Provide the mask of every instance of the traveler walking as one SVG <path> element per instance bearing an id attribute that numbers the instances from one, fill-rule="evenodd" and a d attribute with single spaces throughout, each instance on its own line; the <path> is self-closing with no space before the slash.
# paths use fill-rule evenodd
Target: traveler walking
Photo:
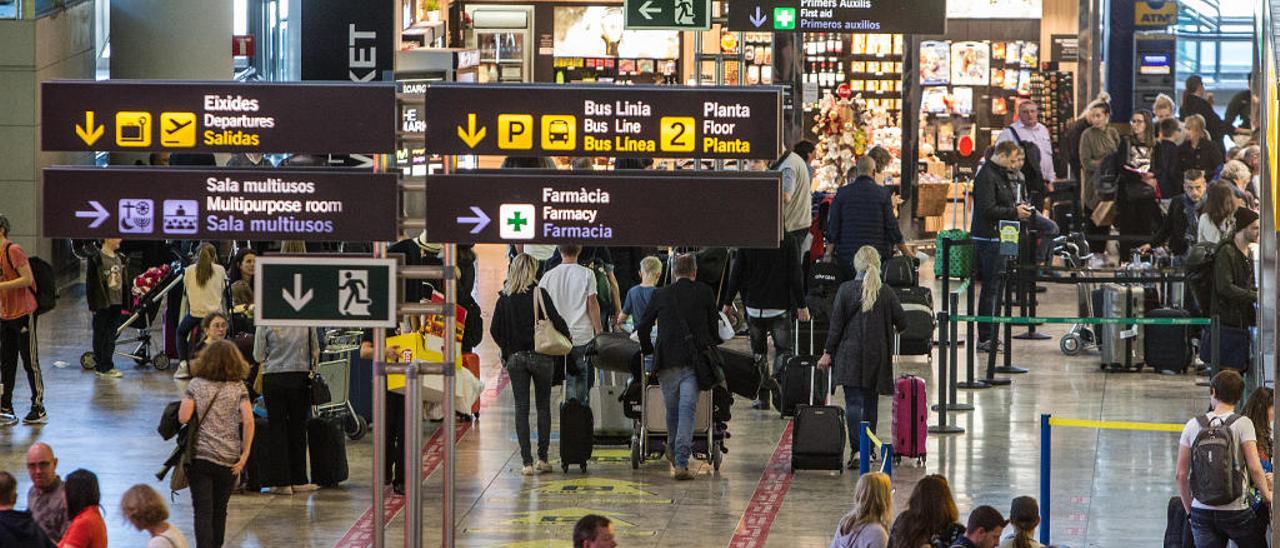
<path id="1" fill-rule="evenodd" d="M 818 369 L 834 369 L 833 380 L 843 388 L 851 456 L 848 467 L 852 470 L 859 455 L 862 421 L 869 421 L 872 432 L 877 432 L 879 395 L 894 395 L 894 376 L 892 359 L 895 331 L 900 332 L 907 328 L 906 314 L 893 289 L 881 284 L 879 254 L 870 246 L 864 246 L 855 257 L 856 278 L 841 285 L 836 296 L 824 352 L 817 364 Z"/>
<path id="2" fill-rule="evenodd" d="M 1197 114 L 1184 118 L 1184 129 L 1185 139 L 1178 147 L 1178 165 L 1180 170 L 1199 169 L 1205 172 L 1208 177 L 1215 178 L 1224 161 L 1224 154 L 1219 146 L 1213 146 L 1211 134 L 1206 131 L 1206 122 L 1203 116 Z"/>
<path id="3" fill-rule="evenodd" d="M 270 438 L 276 445 L 269 454 L 274 462 L 280 463 L 280 469 L 287 477 L 267 478 L 265 485 L 272 487 L 271 493 L 288 495 L 317 490 L 317 486 L 309 482 L 307 471 L 307 422 L 310 411 L 310 374 L 312 363 L 319 358 L 319 346 L 315 330 L 308 327 L 261 327 L 257 328 L 254 350 L 254 359 L 261 364 L 263 392 L 271 434 Z"/>
<path id="4" fill-rule="evenodd" d="M 667 455 L 673 466 L 674 476 L 676 480 L 690 480 L 695 478 L 688 468 L 691 451 L 695 414 L 699 393 L 699 383 L 693 362 L 704 349 L 721 343 L 717 333 L 718 316 L 713 292 L 707 285 L 695 283 L 697 272 L 696 258 L 691 254 L 684 254 L 675 258 L 673 270 L 674 282 L 657 291 L 638 327 L 639 339 L 643 354 L 654 354 L 654 365 L 663 394 L 666 410 L 667 432 Z M 662 325 L 655 343 L 650 339 L 655 322 Z"/>
<path id="5" fill-rule="evenodd" d="M 516 433 L 523 463 L 522 474 L 526 476 L 550 472 L 554 469 L 549 463 L 548 456 L 551 433 L 551 390 L 557 359 L 553 357 L 535 352 L 534 327 L 538 314 L 550 319 L 556 330 L 563 334 L 569 332 L 569 327 L 557 311 L 548 292 L 537 285 L 538 260 L 522 252 L 511 262 L 506 281 L 495 306 L 490 331 L 491 335 L 502 351 L 502 358 L 510 379 L 516 414 Z M 530 444 L 529 410 L 531 386 L 537 408 L 538 446 L 536 466 Z M 538 310 L 535 314 L 535 300 L 540 300 Z"/>
<path id="6" fill-rule="evenodd" d="M 1234 188 L 1229 184 L 1216 180 L 1208 189 L 1206 198 L 1197 211 L 1199 215 L 1197 223 L 1197 242 L 1219 243 L 1234 231 L 1237 210 L 1241 209 L 1234 193 Z"/>
<path id="7" fill-rule="evenodd" d="M 92 472 L 82 469 L 77 469 L 68 475 L 65 486 L 68 526 L 65 534 L 59 542 L 59 548 L 106 548 L 108 544 L 107 532 L 100 503 L 100 490 L 97 476 Z"/>
<path id="8" fill-rule="evenodd" d="M 4 471 L 0 471 L 0 546 L 7 546 L 37 548 L 54 548 L 55 544 L 50 540 L 45 532 L 39 527 L 30 511 L 20 511 L 15 509 L 17 498 L 17 481 L 12 475 Z"/>
<path id="9" fill-rule="evenodd" d="M 169 511 L 162 497 L 148 485 L 138 484 L 129 488 L 122 497 L 120 504 L 120 511 L 133 527 L 150 535 L 146 548 L 188 548 L 187 539 L 179 529 L 168 523 Z"/>
<path id="10" fill-rule="evenodd" d="M 1037 214 L 1026 203 L 1015 203 L 1014 179 L 1018 176 L 1024 157 L 1022 149 L 1012 142 L 997 143 L 991 159 L 980 168 L 974 179 L 974 206 L 971 237 L 975 240 L 975 252 L 978 257 L 982 284 L 979 300 L 979 315 L 995 315 L 1002 289 L 1004 258 L 999 253 L 999 239 L 998 228 L 1000 220 L 1013 221 L 1024 221 Z M 992 351 L 991 342 L 992 324 L 980 323 L 978 327 L 980 351 Z"/>
<path id="11" fill-rule="evenodd" d="M 854 508 L 840 520 L 829 548 L 884 548 L 888 547 L 889 529 L 893 513 L 892 508 L 892 490 L 890 478 L 885 474 L 878 471 L 860 475 L 854 490 Z"/>
<path id="12" fill-rule="evenodd" d="M 57 460 L 51 447 L 44 443 L 38 442 L 30 447 L 26 455 L 28 475 L 33 484 L 29 489 L 27 495 L 27 504 L 36 521 L 52 541 L 59 542 L 66 531 L 68 521 L 67 516 L 64 483 L 57 473 Z"/>
<path id="13" fill-rule="evenodd" d="M 1011 531 L 1007 529 L 1002 535 L 1002 539 L 999 548 L 1043 548 L 1042 544 L 1035 540 L 1034 533 L 1040 522 L 1038 503 L 1033 497 L 1025 496 L 1019 496 L 1012 500 L 1008 524 L 1013 526 Z"/>
<path id="14" fill-rule="evenodd" d="M 1180 438 L 1176 471 L 1177 486 L 1184 508 L 1188 514 L 1196 547 L 1204 548 L 1224 548 L 1230 540 L 1242 548 L 1262 548 L 1267 545 L 1263 530 L 1250 510 L 1245 492 L 1250 477 L 1256 485 L 1267 485 L 1257 450 L 1257 439 L 1254 424 L 1249 418 L 1236 414 L 1235 409 L 1243 394 L 1244 382 L 1239 373 L 1225 369 L 1213 376 L 1210 388 L 1211 412 L 1194 417 L 1186 423 Z M 1262 495 L 1265 502 L 1271 505 L 1271 490 L 1263 490 Z"/>
<path id="15" fill-rule="evenodd" d="M 179 422 L 186 424 L 194 420 L 199 423 L 195 449 L 188 471 L 193 508 L 195 537 L 199 548 L 217 548 L 223 545 L 226 525 L 227 505 L 236 480 L 248 461 L 255 433 L 255 425 L 252 407 L 242 380 L 248 371 L 248 366 L 235 346 L 227 341 L 218 341 L 203 350 L 193 364 L 193 375 L 179 408 Z"/>
<path id="16" fill-rule="evenodd" d="M 926 476 L 917 483 L 908 499 L 907 508 L 895 519 L 890 534 L 889 548 L 920 548 L 925 545 L 931 548 L 948 548 L 966 532 L 966 528 L 959 523 L 959 513 L 948 482 L 944 476 L 935 474 Z"/>
<path id="17" fill-rule="evenodd" d="M 0 399 L 0 426 L 9 426 L 17 423 L 13 402 L 18 359 L 21 358 L 32 394 L 32 404 L 29 412 L 23 420 L 24 424 L 46 423 L 48 419 L 43 403 L 44 391 L 43 375 L 39 362 L 35 289 L 35 279 L 30 268 L 28 256 L 23 247 L 9 239 L 11 225 L 6 216 L 0 214 L 0 299 L 0 384 L 4 385 Z"/>
<path id="18" fill-rule="evenodd" d="M 1085 231 L 1087 236 L 1093 237 L 1089 243 L 1097 262 L 1102 262 L 1106 249 L 1105 239 L 1096 238 L 1105 235 L 1109 232 L 1109 224 L 1099 225 L 1093 222 L 1092 213 L 1099 203 L 1103 201 L 1097 190 L 1102 168 L 1102 163 L 1118 150 L 1121 141 L 1117 131 L 1109 126 L 1111 111 L 1110 105 L 1106 103 L 1096 103 L 1088 110 L 1088 119 L 1090 126 L 1081 134 L 1080 145 L 1080 157 L 1083 171 L 1081 181 L 1081 202 L 1085 208 Z"/>
<path id="19" fill-rule="evenodd" d="M 1150 243 L 1144 245 L 1139 249 L 1145 253 L 1155 246 L 1167 246 L 1171 255 L 1178 259 L 1185 258 L 1190 246 L 1198 241 L 1198 205 L 1206 190 L 1206 184 L 1203 173 L 1199 170 L 1188 170 L 1184 175 L 1183 191 L 1170 202 L 1168 211 L 1164 221 Z"/>
<path id="20" fill-rule="evenodd" d="M 816 148 L 815 144 L 805 139 L 794 144 L 791 150 L 782 156 L 776 164 L 782 175 L 783 221 L 784 234 L 795 252 L 804 253 L 807 249 L 800 249 L 812 221 L 812 205 L 811 201 L 812 183 L 812 171 L 811 164 Z"/>
<path id="21" fill-rule="evenodd" d="M 903 243 L 903 237 L 894 214 L 891 194 L 877 183 L 875 177 L 879 174 L 875 160 L 868 155 L 863 155 L 856 164 L 856 179 L 837 191 L 830 207 L 828 225 L 826 237 L 834 249 L 835 262 L 840 265 L 846 281 L 854 277 L 852 259 L 861 247 L 869 245 L 879 252 L 882 260 L 890 258 L 896 246 Z"/>
<path id="22" fill-rule="evenodd" d="M 1220 159 L 1225 153 L 1225 147 L 1223 139 L 1234 132 L 1235 128 L 1223 120 L 1217 113 L 1210 101 L 1212 97 L 1206 90 L 1201 75 L 1191 75 L 1185 81 L 1184 90 L 1178 116 L 1185 122 L 1189 122 L 1191 117 L 1200 115 L 1203 129 L 1208 130 L 1205 139 L 1209 141 L 1217 151 Z M 1206 169 L 1207 174 L 1214 170 Z"/>
<path id="23" fill-rule="evenodd" d="M 1184 171 L 1179 167 L 1178 148 L 1177 142 L 1181 139 L 1182 131 L 1182 124 L 1175 118 L 1166 118 L 1155 123 L 1158 129 L 1158 139 L 1153 152 L 1151 170 L 1155 175 L 1163 204 L 1168 205 L 1171 200 L 1182 194 L 1183 176 Z"/>
<path id="24" fill-rule="evenodd" d="M 213 245 L 206 243 L 199 246 L 196 263 L 185 270 L 183 275 L 184 297 L 183 301 L 186 312 L 178 326 L 177 343 L 180 362 L 174 378 L 183 379 L 190 378 L 189 362 L 191 358 L 190 345 L 190 334 L 208 313 L 223 310 L 223 297 L 226 281 L 225 269 L 217 263 L 217 253 Z"/>
<path id="25" fill-rule="evenodd" d="M 589 405 L 589 382 L 591 375 L 591 366 L 587 354 L 588 346 L 602 330 L 601 306 L 597 299 L 597 283 L 595 274 L 592 270 L 577 263 L 582 247 L 577 245 L 561 245 L 558 249 L 563 262 L 546 272 L 538 285 L 550 296 L 552 304 L 567 324 L 573 348 L 567 359 L 568 371 L 565 380 L 568 397 L 573 398 L 584 405 Z"/>
<path id="26" fill-rule="evenodd" d="M 958 539 L 952 544 L 952 548 L 996 548 L 999 543 L 1000 536 L 1004 528 L 1008 523 L 996 509 L 990 506 L 984 505 L 976 508 L 970 513 L 965 535 Z"/>
<path id="27" fill-rule="evenodd" d="M 749 331 L 751 349 L 757 364 L 768 369 L 768 339 L 772 335 L 774 348 L 773 368 L 761 371 L 761 379 L 776 379 L 780 375 L 783 359 L 794 352 L 792 329 L 793 318 L 808 322 L 809 312 L 804 297 L 804 283 L 798 258 L 783 246 L 775 249 L 760 249 L 744 248 L 737 251 L 731 270 L 724 302 L 731 303 L 740 292 Z M 781 398 L 777 381 L 761 382 L 761 388 L 752 407 L 756 409 L 769 409 L 769 400 Z M 727 315 L 734 313 L 732 304 L 725 304 L 722 311 Z"/>
<path id="28" fill-rule="evenodd" d="M 128 258 L 118 252 L 122 239 L 104 239 L 100 251 L 88 258 L 85 279 L 86 300 L 92 316 L 92 343 L 96 374 L 100 378 L 120 378 L 124 375 L 114 367 L 113 360 L 116 343 L 117 330 L 120 324 L 123 307 L 130 285 L 124 281 L 128 270 Z"/>
<path id="29" fill-rule="evenodd" d="M 616 323 L 621 329 L 629 320 L 634 324 L 642 318 L 657 289 L 657 285 L 662 275 L 663 265 L 661 260 L 655 256 L 647 256 L 639 261 L 639 269 L 640 283 L 627 290 L 622 312 L 617 316 Z M 732 299 L 731 295 L 728 299 Z"/>
<path id="30" fill-rule="evenodd" d="M 611 520 L 603 516 L 590 514 L 579 519 L 575 524 L 573 531 L 573 548 L 615 548 L 618 544 L 615 539 L 615 534 Z"/>

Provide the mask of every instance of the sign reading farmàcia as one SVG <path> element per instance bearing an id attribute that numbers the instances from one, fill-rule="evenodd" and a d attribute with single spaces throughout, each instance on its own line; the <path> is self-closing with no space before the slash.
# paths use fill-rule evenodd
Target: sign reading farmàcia
<path id="1" fill-rule="evenodd" d="M 429 84 L 425 93 L 430 122 L 426 128 L 426 150 L 433 154 L 469 154 L 537 156 L 592 155 L 622 157 L 739 158 L 774 159 L 780 151 L 782 88 L 576 85 Z"/>
<path id="2" fill-rule="evenodd" d="M 163 81 L 54 81 L 42 83 L 42 148 L 46 151 L 123 151 L 309 153 L 390 153 L 395 150 L 395 89 L 393 84 L 185 82 Z"/>
<path id="3" fill-rule="evenodd" d="M 946 29 L 946 0 L 734 0 L 730 6 L 726 28 L 732 31 L 746 31 L 862 33 L 931 34 L 944 34 Z M 970 2 L 975 0 L 949 0 L 951 1 Z"/>

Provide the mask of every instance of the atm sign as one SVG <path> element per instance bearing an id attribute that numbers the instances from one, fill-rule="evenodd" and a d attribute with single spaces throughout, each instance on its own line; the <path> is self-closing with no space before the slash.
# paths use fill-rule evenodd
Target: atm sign
<path id="1" fill-rule="evenodd" d="M 1135 4 L 1135 27 L 1140 28 L 1164 28 L 1176 24 L 1178 15 L 1178 3 L 1174 0 L 1138 0 Z"/>

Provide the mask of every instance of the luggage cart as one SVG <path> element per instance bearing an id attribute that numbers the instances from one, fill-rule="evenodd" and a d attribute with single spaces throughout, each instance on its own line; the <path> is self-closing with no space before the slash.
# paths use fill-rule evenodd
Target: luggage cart
<path id="1" fill-rule="evenodd" d="M 1074 269 L 1080 268 L 1087 264 L 1092 255 L 1089 250 L 1088 243 L 1080 232 L 1055 238 L 1054 255 L 1062 258 L 1065 266 Z M 1065 356 L 1076 356 L 1085 350 L 1098 349 L 1098 339 L 1096 331 L 1092 326 L 1081 324 L 1073 324 L 1060 340 L 1060 349 Z M 1078 317 L 1093 317 L 1092 304 L 1092 293 L 1097 285 L 1092 283 L 1076 283 L 1077 291 Z"/>
<path id="2" fill-rule="evenodd" d="M 637 469 L 649 459 L 661 458 L 665 454 L 667 433 L 666 409 L 661 388 L 658 384 L 647 384 L 641 392 L 641 417 L 636 419 L 630 446 L 632 468 Z M 723 459 L 722 445 L 725 435 L 717 431 L 713 415 L 713 404 L 711 390 L 699 392 L 695 418 L 694 432 L 691 457 L 706 459 L 718 472 Z"/>
<path id="3" fill-rule="evenodd" d="M 317 373 L 323 377 L 330 390 L 332 400 L 328 403 L 312 407 L 313 415 L 337 417 L 343 419 L 343 429 L 348 438 L 354 441 L 360 440 L 368 431 L 369 426 L 365 418 L 356 413 L 349 399 L 351 360 L 351 353 L 359 348 L 360 332 L 335 334 L 331 332 L 326 335 L 326 346 L 317 365 Z"/>
<path id="4" fill-rule="evenodd" d="M 174 263 L 152 289 L 141 295 L 131 298 L 126 310 L 130 313 L 117 329 L 115 335 L 117 345 L 133 346 L 132 351 L 115 350 L 114 354 L 132 359 L 139 366 L 152 365 L 156 370 L 165 371 L 170 367 L 170 359 L 161 348 L 155 349 L 157 334 L 163 330 L 163 318 L 160 314 L 160 306 L 167 294 L 183 281 L 183 268 L 180 263 Z M 80 363 L 84 370 L 96 369 L 96 360 L 93 350 L 81 354 Z M 135 278 L 135 285 L 131 286 L 137 290 L 136 280 L 158 272 L 165 272 L 159 266 Z M 134 335 L 125 335 L 129 329 L 137 330 Z"/>

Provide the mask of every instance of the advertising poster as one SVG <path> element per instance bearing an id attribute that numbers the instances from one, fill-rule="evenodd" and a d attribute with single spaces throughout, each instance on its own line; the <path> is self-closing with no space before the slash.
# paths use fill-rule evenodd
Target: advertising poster
<path id="1" fill-rule="evenodd" d="M 947 43 L 942 41 L 925 41 L 921 43 L 920 64 L 920 77 L 921 85 L 945 85 L 949 83 L 950 69 L 950 49 Z"/>
<path id="2" fill-rule="evenodd" d="M 957 85 L 983 86 L 988 85 L 990 73 L 990 49 L 989 44 L 982 42 L 956 42 L 951 47 L 951 84 Z"/>
<path id="3" fill-rule="evenodd" d="M 601 6 L 557 6 L 554 11 L 554 57 L 579 57 L 596 58 L 611 57 L 631 59 L 677 59 L 680 51 L 679 31 L 647 30 L 625 30 L 622 8 Z"/>

